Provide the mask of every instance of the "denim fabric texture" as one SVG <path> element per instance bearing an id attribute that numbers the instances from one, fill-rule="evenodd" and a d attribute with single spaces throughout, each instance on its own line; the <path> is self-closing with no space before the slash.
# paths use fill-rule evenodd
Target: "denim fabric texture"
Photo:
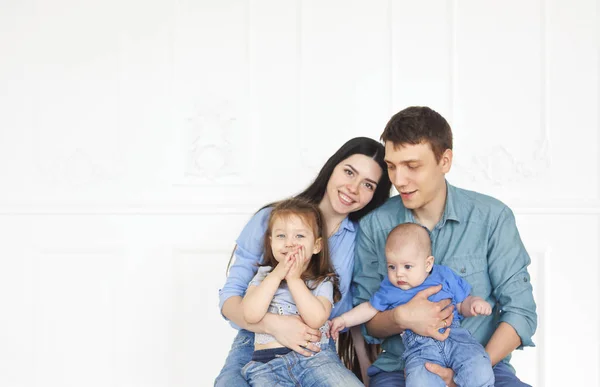
<path id="1" fill-rule="evenodd" d="M 322 351 L 310 357 L 306 357 L 295 352 L 291 352 L 285 355 L 276 358 L 266 363 L 251 361 L 240 371 L 251 387 L 298 387 L 302 386 L 321 387 L 358 387 L 363 385 L 341 362 L 333 347 L 327 344 L 321 347 Z"/>
<path id="2" fill-rule="evenodd" d="M 392 386 L 397 387 L 407 387 L 403 370 L 402 371 L 385 372 L 372 365 L 368 370 L 368 374 L 370 377 L 370 387 L 388 387 Z M 495 387 L 532 387 L 532 386 L 521 381 L 519 379 L 513 372 L 510 366 L 503 362 L 501 362 L 494 366 L 493 368 L 495 380 Z"/>
<path id="3" fill-rule="evenodd" d="M 455 374 L 454 379 L 455 383 L 462 387 L 494 387 L 494 375 L 489 357 L 482 345 L 475 340 L 466 329 L 460 328 L 460 324 L 453 322 L 449 336 L 445 341 L 440 341 L 427 337 L 421 336 L 409 330 L 405 331 L 402 337 L 406 350 L 403 355 L 405 363 L 406 385 L 410 387 L 425 386 L 445 386 L 443 380 L 438 376 L 428 371 L 425 367 L 426 362 L 438 364 L 444 367 L 452 368 Z"/>

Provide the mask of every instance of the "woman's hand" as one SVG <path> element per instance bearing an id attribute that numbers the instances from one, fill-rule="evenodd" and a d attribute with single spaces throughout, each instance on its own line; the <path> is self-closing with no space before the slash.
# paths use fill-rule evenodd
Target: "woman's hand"
<path id="1" fill-rule="evenodd" d="M 319 330 L 310 328 L 304 323 L 300 317 L 294 316 L 283 316 L 268 313 L 263 319 L 263 323 L 267 329 L 267 333 L 271 334 L 281 344 L 304 356 L 312 356 L 314 352 L 320 352 L 320 348 L 315 343 L 321 341 L 321 334 Z M 308 348 L 312 352 L 307 351 Z"/>

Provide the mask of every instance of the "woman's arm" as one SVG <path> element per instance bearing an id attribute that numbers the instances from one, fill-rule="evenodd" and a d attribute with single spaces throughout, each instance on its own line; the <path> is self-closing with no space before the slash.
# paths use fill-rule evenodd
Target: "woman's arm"
<path id="1" fill-rule="evenodd" d="M 230 308 L 225 308 L 225 304 L 230 298 L 239 297 L 238 301 L 233 303 L 240 307 L 241 298 L 245 295 L 248 285 L 255 275 L 257 271 L 259 264 L 262 260 L 264 248 L 264 235 L 266 231 L 268 218 L 272 208 L 266 208 L 256 213 L 245 226 L 236 241 L 236 247 L 234 251 L 234 262 L 229 271 L 225 284 L 219 291 L 219 306 L 224 317 L 234 322 L 238 327 L 242 327 L 241 323 L 232 312 L 243 311 Z"/>

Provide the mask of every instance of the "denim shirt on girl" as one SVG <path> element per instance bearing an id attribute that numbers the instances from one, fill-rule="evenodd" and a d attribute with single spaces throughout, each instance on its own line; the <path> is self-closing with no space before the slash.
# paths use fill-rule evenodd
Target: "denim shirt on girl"
<path id="1" fill-rule="evenodd" d="M 250 220 L 244 228 L 236 241 L 237 247 L 234 253 L 234 262 L 230 269 L 225 285 L 219 291 L 219 309 L 222 310 L 223 305 L 227 299 L 233 296 L 243 297 L 251 280 L 255 275 L 262 260 L 264 249 L 263 245 L 268 219 L 273 208 L 268 207 L 257 212 Z M 341 300 L 334 304 L 331 312 L 330 319 L 339 316 L 352 308 L 352 297 L 350 287 L 354 264 L 355 241 L 357 225 L 346 217 L 342 222 L 337 232 L 328 239 L 330 258 L 335 271 L 339 277 L 339 289 L 342 296 Z M 241 329 L 231 321 L 230 325 L 236 329 Z"/>

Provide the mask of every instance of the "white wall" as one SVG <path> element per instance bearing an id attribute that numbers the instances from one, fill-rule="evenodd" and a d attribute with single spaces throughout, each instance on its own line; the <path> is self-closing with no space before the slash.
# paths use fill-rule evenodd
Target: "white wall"
<path id="1" fill-rule="evenodd" d="M 585 0 L 323 1 L 230 0 L 178 1 L 107 0 L 103 2 L 6 0 L 0 1 L 0 297 L 0 386 L 209 386 L 220 369 L 234 333 L 219 315 L 217 295 L 234 239 L 249 216 L 263 203 L 297 192 L 309 182 L 325 159 L 348 138 L 359 135 L 378 138 L 389 116 L 408 105 L 429 105 L 444 115 L 455 129 L 455 164 L 448 179 L 454 184 L 498 197 L 514 209 L 522 236 L 533 260 L 531 271 L 540 320 L 535 347 L 514 355 L 519 376 L 535 386 L 598 386 L 600 355 L 598 303 L 600 212 L 598 110 L 598 4 Z"/>

